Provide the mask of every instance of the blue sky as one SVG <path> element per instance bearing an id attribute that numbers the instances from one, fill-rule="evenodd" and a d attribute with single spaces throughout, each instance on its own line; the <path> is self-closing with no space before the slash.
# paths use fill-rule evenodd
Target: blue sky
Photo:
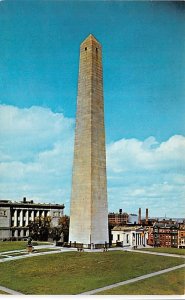
<path id="1" fill-rule="evenodd" d="M 1 193 L 0 198 L 17 200 L 25 196 L 36 201 L 63 202 L 66 206 L 66 213 L 69 213 L 70 190 L 77 89 L 79 54 L 79 46 L 89 33 L 93 33 L 103 46 L 104 91 L 106 135 L 109 211 L 116 211 L 120 208 L 128 212 L 137 212 L 139 207 L 148 208 L 151 215 L 183 216 L 185 164 L 183 153 L 185 149 L 185 125 L 184 121 L 185 107 L 185 91 L 184 87 L 185 77 L 185 17 L 185 6 L 183 2 L 167 2 L 79 1 L 6 1 L 0 1 L 0 60 L 1 146 Z"/>

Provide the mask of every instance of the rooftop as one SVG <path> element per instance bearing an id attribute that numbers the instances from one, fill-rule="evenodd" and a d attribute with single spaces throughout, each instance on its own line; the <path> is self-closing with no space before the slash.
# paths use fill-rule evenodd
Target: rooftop
<path id="1" fill-rule="evenodd" d="M 116 226 L 111 230 L 116 231 L 131 231 L 134 230 L 132 231 L 142 229 L 144 228 L 141 226 Z"/>
<path id="2" fill-rule="evenodd" d="M 36 203 L 32 200 L 27 201 L 25 196 L 22 201 L 17 201 L 7 200 L 3 200 L 5 199 L 0 200 L 0 206 L 17 206 L 22 207 L 27 206 L 31 206 L 40 207 L 38 206 L 50 207 L 57 208 L 55 207 L 61 208 L 65 208 L 64 204 L 47 203 Z"/>

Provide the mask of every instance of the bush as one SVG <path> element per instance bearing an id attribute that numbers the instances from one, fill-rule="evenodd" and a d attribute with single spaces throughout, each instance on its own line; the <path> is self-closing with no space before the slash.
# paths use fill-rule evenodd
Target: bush
<path id="1" fill-rule="evenodd" d="M 35 241 L 33 242 L 32 243 L 33 246 L 37 246 L 39 244 Z"/>

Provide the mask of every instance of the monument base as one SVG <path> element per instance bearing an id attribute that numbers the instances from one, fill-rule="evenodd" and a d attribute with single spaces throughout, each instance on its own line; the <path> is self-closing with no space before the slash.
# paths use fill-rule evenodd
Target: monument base
<path id="1" fill-rule="evenodd" d="M 74 242 L 70 242 L 67 244 L 71 247 L 75 248 L 88 249 L 92 249 L 90 250 L 97 249 L 101 249 L 108 248 L 109 246 L 108 242 L 107 244 L 96 244 L 92 243 L 90 244 L 86 244 Z"/>

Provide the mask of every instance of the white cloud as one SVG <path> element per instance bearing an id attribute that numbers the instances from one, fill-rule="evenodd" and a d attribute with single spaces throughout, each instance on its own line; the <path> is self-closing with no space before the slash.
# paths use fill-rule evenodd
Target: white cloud
<path id="1" fill-rule="evenodd" d="M 12 199 L 16 200 L 21 199 L 24 195 L 37 201 L 54 202 L 63 203 L 69 201 L 73 150 L 74 120 L 66 117 L 60 113 L 53 113 L 50 109 L 39 107 L 32 107 L 28 109 L 22 109 L 12 106 L 0 105 L 0 118 L 1 162 L 0 171 L 2 175 L 0 199 Z"/>
<path id="2" fill-rule="evenodd" d="M 66 212 L 69 213 L 69 204 L 71 188 L 71 176 L 73 156 L 74 130 L 74 119 L 67 118 L 61 113 L 54 113 L 50 109 L 39 107 L 33 107 L 25 109 L 21 109 L 13 106 L 0 105 L 0 137 L 1 141 L 0 150 L 1 163 L 0 167 L 1 177 L 0 189 L 1 193 L 0 198 L 18 200 L 25 196 L 36 201 L 63 203 L 66 205 Z M 110 211 L 116 211 L 120 208 L 128 212 L 137 212 L 138 208 L 142 207 L 143 211 L 147 206 L 151 215 L 157 215 L 182 216 L 184 209 L 183 205 L 185 194 L 185 189 L 184 185 L 185 179 L 185 137 L 178 135 L 174 135 L 169 140 L 159 143 L 154 137 L 150 137 L 144 141 L 133 139 L 123 139 L 113 142 L 107 146 L 108 195 Z"/>
<path id="3" fill-rule="evenodd" d="M 0 126 L 1 152 L 6 154 L 7 159 L 22 160 L 30 160 L 35 158 L 35 154 L 41 151 L 49 150 L 53 150 L 54 144 L 58 141 L 65 141 L 69 136 L 71 132 L 74 121 L 73 119 L 65 118 L 62 113 L 53 113 L 50 109 L 46 108 L 39 107 L 35 107 L 20 109 L 14 106 L 0 105 Z"/>
<path id="4" fill-rule="evenodd" d="M 185 158 L 184 154 L 185 144 L 185 137 L 177 135 L 172 137 L 167 141 L 160 144 L 156 141 L 154 137 L 150 137 L 143 142 L 136 139 L 122 139 L 113 143 L 108 145 L 107 152 L 107 159 L 110 170 L 116 173 L 125 172 L 129 170 L 138 171 L 142 169 L 151 170 L 159 168 L 159 169 L 176 168 L 180 169 L 184 165 L 185 167 Z"/>
<path id="5" fill-rule="evenodd" d="M 133 210 L 137 211 L 139 207 L 146 208 L 146 207 L 150 208 L 151 214 L 165 215 L 174 216 L 183 215 L 184 208 L 185 188 L 184 184 L 185 180 L 185 137 L 179 135 L 175 135 L 168 140 L 159 144 L 154 137 L 150 137 L 144 141 L 140 141 L 136 139 L 122 139 L 107 146 L 107 164 L 108 174 L 109 196 L 113 204 L 114 195 L 118 196 L 116 200 L 119 207 L 131 212 Z M 110 205 L 113 210 L 115 205 Z"/>

